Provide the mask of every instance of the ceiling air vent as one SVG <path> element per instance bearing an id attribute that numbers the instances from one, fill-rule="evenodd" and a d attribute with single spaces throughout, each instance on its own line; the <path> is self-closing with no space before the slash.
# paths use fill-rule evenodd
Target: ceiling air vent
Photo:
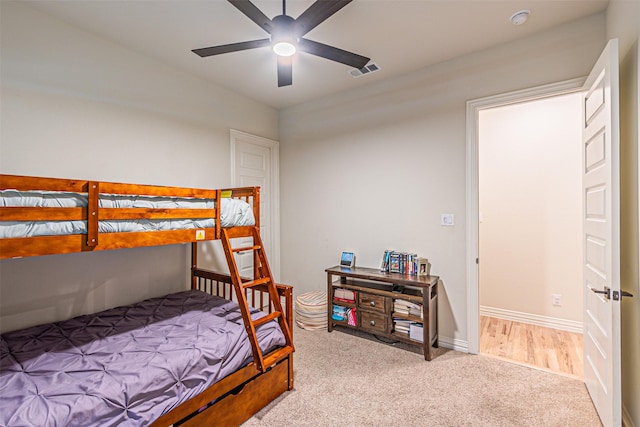
<path id="1" fill-rule="evenodd" d="M 357 78 L 362 76 L 368 74 L 379 71 L 380 69 L 378 65 L 374 63 L 370 63 L 364 67 L 360 69 L 353 68 L 347 72 L 354 78 Z"/>

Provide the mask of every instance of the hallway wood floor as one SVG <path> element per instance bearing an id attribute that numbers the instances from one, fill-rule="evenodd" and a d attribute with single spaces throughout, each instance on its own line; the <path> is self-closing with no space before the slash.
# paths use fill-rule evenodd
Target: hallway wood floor
<path id="1" fill-rule="evenodd" d="M 487 356 L 494 357 L 581 379 L 583 378 L 583 338 L 582 334 L 553 329 L 534 325 L 489 317 L 481 316 L 480 353 Z"/>

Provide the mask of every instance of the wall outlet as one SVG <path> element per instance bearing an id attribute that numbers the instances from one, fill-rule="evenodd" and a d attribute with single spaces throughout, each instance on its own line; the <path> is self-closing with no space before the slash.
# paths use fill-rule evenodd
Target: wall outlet
<path id="1" fill-rule="evenodd" d="M 555 306 L 561 306 L 562 304 L 562 295 L 558 294 L 552 294 L 552 305 Z"/>
<path id="2" fill-rule="evenodd" d="M 454 226 L 455 224 L 454 215 L 452 214 L 441 214 L 441 226 Z"/>

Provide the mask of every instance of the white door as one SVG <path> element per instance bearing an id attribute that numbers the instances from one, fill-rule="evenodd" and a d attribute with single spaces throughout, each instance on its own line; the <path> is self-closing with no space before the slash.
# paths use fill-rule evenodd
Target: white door
<path id="1" fill-rule="evenodd" d="M 584 292 L 584 380 L 596 408 L 605 427 L 621 425 L 622 419 L 621 397 L 620 296 L 619 142 L 618 45 L 617 40 L 611 40 L 608 44 L 585 82 L 583 110 L 583 176 Z"/>
<path id="2" fill-rule="evenodd" d="M 272 273 L 277 280 L 279 276 L 279 247 L 278 243 L 279 227 L 277 206 L 279 205 L 278 194 L 278 142 L 242 132 L 231 130 L 232 182 L 233 187 L 259 186 L 261 190 L 260 199 L 261 203 L 260 214 L 260 233 Z M 251 251 L 238 255 L 237 264 L 241 275 L 247 277 L 253 277 L 253 260 Z M 234 242 L 234 246 L 246 246 L 245 242 Z"/>

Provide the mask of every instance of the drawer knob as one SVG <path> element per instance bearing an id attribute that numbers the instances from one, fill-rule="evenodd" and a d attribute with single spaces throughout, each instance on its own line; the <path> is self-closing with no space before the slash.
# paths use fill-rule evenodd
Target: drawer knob
<path id="1" fill-rule="evenodd" d="M 370 304 L 372 307 L 375 306 L 375 301 L 370 301 Z"/>
<path id="2" fill-rule="evenodd" d="M 370 321 L 371 326 L 375 326 L 375 321 L 373 320 Z"/>

